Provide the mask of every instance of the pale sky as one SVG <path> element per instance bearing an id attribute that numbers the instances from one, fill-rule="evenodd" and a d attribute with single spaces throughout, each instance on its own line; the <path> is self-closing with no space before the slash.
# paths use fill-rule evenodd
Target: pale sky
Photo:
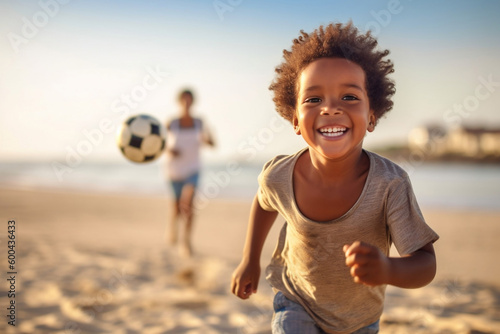
<path id="1" fill-rule="evenodd" d="M 210 159 L 242 156 L 255 153 L 257 158 L 266 160 L 277 154 L 294 152 L 306 144 L 287 125 L 279 122 L 268 87 L 274 76 L 274 68 L 282 61 L 282 50 L 289 48 L 301 29 L 310 32 L 322 24 L 352 20 L 363 31 L 370 29 L 378 36 L 380 47 L 390 49 L 396 72 L 393 76 L 397 90 L 394 109 L 365 140 L 367 146 L 404 142 L 411 128 L 430 122 L 439 122 L 445 125 L 467 122 L 500 126 L 500 22 L 500 1 L 410 1 L 301 1 L 219 0 L 189 1 L 121 1 L 43 0 L 37 1 L 5 0 L 0 3 L 0 74 L 0 160 L 64 160 L 70 150 L 90 149 L 83 158 L 90 161 L 123 159 L 115 144 L 116 129 L 126 116 L 138 113 L 148 113 L 163 121 L 177 114 L 176 94 L 185 86 L 191 87 L 196 95 L 195 114 L 205 119 L 217 138 L 218 148 L 207 155 Z"/>

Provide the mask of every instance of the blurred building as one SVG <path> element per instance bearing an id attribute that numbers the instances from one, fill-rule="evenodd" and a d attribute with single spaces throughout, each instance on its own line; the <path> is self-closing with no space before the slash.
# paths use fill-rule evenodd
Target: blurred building
<path id="1" fill-rule="evenodd" d="M 485 159 L 489 158 L 500 159 L 500 128 L 492 128 L 463 126 L 448 130 L 441 126 L 437 125 L 428 125 L 430 126 L 419 127 L 412 130 L 409 135 L 409 147 L 412 152 L 418 151 L 424 152 L 426 156 L 430 158 L 451 157 L 461 157 L 477 159 Z"/>

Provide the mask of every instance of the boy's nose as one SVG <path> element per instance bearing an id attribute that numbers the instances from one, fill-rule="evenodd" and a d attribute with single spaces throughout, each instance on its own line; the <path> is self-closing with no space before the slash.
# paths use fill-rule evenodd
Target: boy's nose
<path id="1" fill-rule="evenodd" d="M 321 114 L 324 115 L 331 115 L 342 114 L 343 112 L 342 107 L 338 104 L 334 102 L 332 102 L 330 103 L 321 109 Z"/>

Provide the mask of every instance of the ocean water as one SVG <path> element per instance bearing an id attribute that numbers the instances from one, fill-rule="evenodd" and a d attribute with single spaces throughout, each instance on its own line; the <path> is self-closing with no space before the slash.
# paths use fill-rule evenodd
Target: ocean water
<path id="1" fill-rule="evenodd" d="M 49 162 L 0 162 L 0 187 L 27 189 L 46 189 L 58 191 L 96 192 L 140 196 L 171 196 L 171 192 L 166 181 L 161 161 L 145 164 L 134 164 L 126 162 L 111 163 L 85 163 L 71 168 L 57 169 Z M 421 206 L 425 208 L 443 208 L 493 210 L 500 210 L 500 164 L 449 163 L 423 163 L 408 170 L 416 196 Z M 263 165 L 251 165 L 235 162 L 230 167 L 225 163 L 205 165 L 201 176 L 198 194 L 202 199 L 222 199 L 251 200 L 257 191 L 257 177 Z"/>
<path id="2" fill-rule="evenodd" d="M 142 164 L 126 162 L 85 162 L 73 167 L 61 164 L 55 165 L 51 162 L 0 162 L 0 187 L 41 190 L 91 192 L 98 192 L 116 194 L 140 196 L 172 196 L 171 191 L 164 172 L 164 164 L 160 161 Z M 237 199 L 245 199 L 252 198 L 257 189 L 257 178 L 262 166 L 234 163 L 229 167 L 224 164 L 205 164 L 201 174 L 199 192 L 210 198 Z"/>

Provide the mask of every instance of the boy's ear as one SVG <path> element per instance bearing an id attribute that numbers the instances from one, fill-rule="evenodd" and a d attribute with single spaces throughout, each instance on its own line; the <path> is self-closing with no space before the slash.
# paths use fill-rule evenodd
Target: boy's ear
<path id="1" fill-rule="evenodd" d="M 295 113 L 294 113 L 292 121 L 293 127 L 294 127 L 294 131 L 297 135 L 301 135 L 300 126 L 299 128 L 298 120 Z"/>
<path id="2" fill-rule="evenodd" d="M 373 112 L 373 110 L 370 110 L 369 119 L 369 123 L 366 131 L 373 132 L 375 127 L 376 122 L 376 118 Z"/>

